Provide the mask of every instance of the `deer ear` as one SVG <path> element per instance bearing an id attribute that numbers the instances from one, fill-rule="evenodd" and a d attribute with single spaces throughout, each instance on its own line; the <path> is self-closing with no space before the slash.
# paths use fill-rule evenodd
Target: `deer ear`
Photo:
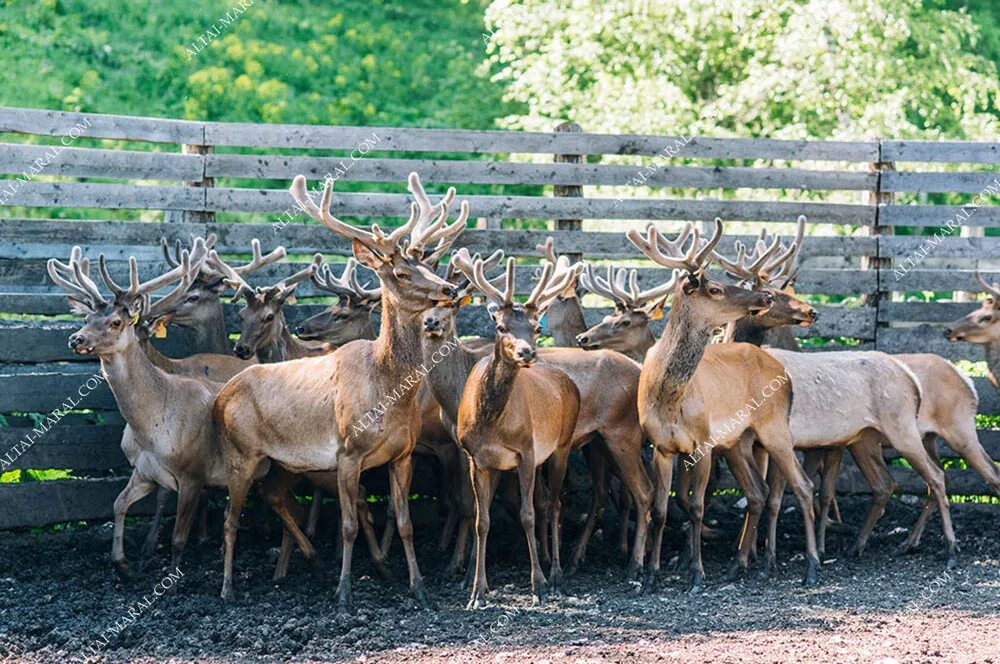
<path id="1" fill-rule="evenodd" d="M 685 294 L 690 294 L 699 288 L 701 284 L 701 278 L 699 274 L 695 273 L 689 273 L 685 278 L 682 288 Z"/>
<path id="2" fill-rule="evenodd" d="M 496 320 L 496 316 L 499 310 L 499 306 L 494 302 L 490 301 L 487 305 L 486 309 L 491 318 L 495 322 Z"/>
<path id="3" fill-rule="evenodd" d="M 93 310 L 85 303 L 72 297 L 67 297 L 67 301 L 70 309 L 73 314 L 84 317 L 93 312 Z"/>
<path id="4" fill-rule="evenodd" d="M 368 246 L 356 239 L 352 240 L 352 248 L 355 258 L 363 265 L 371 270 L 376 271 L 388 262 Z"/>

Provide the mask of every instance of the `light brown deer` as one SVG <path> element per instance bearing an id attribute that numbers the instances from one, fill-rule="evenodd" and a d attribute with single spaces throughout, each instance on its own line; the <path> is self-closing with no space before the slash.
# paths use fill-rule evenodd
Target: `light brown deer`
<path id="1" fill-rule="evenodd" d="M 751 433 L 790 477 L 802 511 L 805 528 L 807 565 L 804 583 L 815 584 L 818 565 L 812 509 L 812 486 L 795 457 L 788 421 L 792 392 L 781 365 L 761 349 L 747 344 L 709 344 L 715 329 L 738 318 L 767 311 L 774 300 L 769 293 L 756 293 L 707 278 L 704 271 L 722 235 L 722 221 L 716 218 L 713 236 L 703 246 L 697 228 L 686 252 L 679 241 L 669 242 L 650 224 L 645 237 L 633 229 L 627 237 L 649 258 L 661 266 L 683 271 L 674 290 L 672 307 L 661 339 L 650 349 L 642 366 L 638 403 L 640 420 L 648 438 L 653 442 L 656 495 L 653 512 L 654 538 L 646 587 L 654 583 L 659 570 L 662 537 L 672 479 L 673 456 L 679 453 L 711 457 L 714 447 L 723 453 L 756 514 L 749 513 L 742 541 L 753 541 L 763 499 L 763 483 L 741 441 Z M 692 524 L 689 540 L 691 550 L 692 590 L 700 589 L 704 576 L 701 547 L 704 495 L 711 473 L 711 463 L 686 462 L 694 467 L 695 483 L 689 511 Z"/>
<path id="2" fill-rule="evenodd" d="M 548 584 L 540 565 L 535 529 L 534 489 L 536 468 L 547 462 L 551 508 L 552 564 L 549 577 L 556 592 L 561 582 L 560 545 L 561 491 L 580 404 L 579 389 L 565 373 L 552 367 L 536 364 L 537 352 L 534 345 L 541 330 L 539 317 L 574 275 L 574 268 L 547 263 L 539 280 L 524 304 L 514 304 L 514 259 L 508 259 L 504 290 L 497 289 L 485 276 L 482 259 L 474 259 L 463 249 L 452 258 L 459 270 L 485 294 L 497 334 L 493 354 L 477 362 L 465 383 L 458 412 L 457 433 L 459 443 L 469 456 L 476 500 L 476 566 L 470 608 L 484 607 L 488 589 L 485 566 L 486 545 L 490 527 L 490 507 L 500 471 L 517 470 L 521 500 L 520 519 L 527 539 L 531 568 L 531 591 L 535 602 L 545 599 Z"/>
<path id="3" fill-rule="evenodd" d="M 944 330 L 945 337 L 952 342 L 960 341 L 976 344 L 983 347 L 986 362 L 989 369 L 988 377 L 993 386 L 1000 392 L 1000 340 L 1000 288 L 1000 284 L 995 283 L 991 285 L 976 271 L 976 278 L 982 287 L 986 296 L 978 309 L 948 325 Z"/>
<path id="4" fill-rule="evenodd" d="M 68 291 L 71 310 L 87 319 L 84 326 L 70 337 L 70 347 L 76 354 L 96 354 L 127 425 L 122 441 L 123 450 L 134 469 L 128 483 L 115 502 L 115 525 L 111 559 L 122 577 L 130 573 L 123 546 L 125 516 L 130 506 L 160 485 L 178 492 L 178 506 L 173 535 L 173 558 L 176 565 L 185 546 L 202 486 L 224 484 L 225 473 L 211 415 L 211 402 L 220 385 L 165 372 L 152 363 L 140 345 L 135 326 L 142 317 L 153 318 L 183 297 L 205 259 L 206 247 L 199 237 L 194 244 L 193 257 L 183 251 L 179 266 L 149 281 L 139 282 L 137 259 L 130 258 L 130 286 L 122 288 L 110 278 L 101 254 L 100 272 L 114 299 L 107 301 L 89 275 L 89 265 L 75 246 L 68 266 L 52 258 L 47 269 L 53 281 Z M 150 294 L 179 280 L 167 296 L 151 305 Z"/>
<path id="5" fill-rule="evenodd" d="M 308 341 L 321 341 L 337 346 L 359 339 L 373 339 L 377 336 L 371 319 L 371 313 L 378 311 L 381 303 L 381 288 L 372 289 L 362 285 L 357 277 L 357 261 L 352 257 L 347 260 L 340 278 L 334 275 L 329 264 L 325 264 L 311 279 L 314 286 L 318 289 L 337 296 L 338 301 L 323 311 L 308 318 L 296 326 L 295 333 L 299 338 Z"/>
<path id="6" fill-rule="evenodd" d="M 389 463 L 392 500 L 409 570 L 410 590 L 423 606 L 429 603 L 413 546 L 413 531 L 407 498 L 412 470 L 411 456 L 420 428 L 417 392 L 422 376 L 420 315 L 430 301 L 452 297 L 455 288 L 428 269 L 422 262 L 424 246 L 433 246 L 432 255 L 441 256 L 464 228 L 469 208 L 465 202 L 455 223 L 446 224 L 455 189 L 450 189 L 443 199 L 432 206 L 414 172 L 409 179 L 409 188 L 416 201 L 407 222 L 387 235 L 377 224 L 367 231 L 342 222 L 331 214 L 332 180 L 327 180 L 320 207 L 307 196 L 305 177 L 296 177 L 290 190 L 303 210 L 333 231 L 352 240 L 353 252 L 360 263 L 375 271 L 382 283 L 382 320 L 378 339 L 352 341 L 328 355 L 248 368 L 228 383 L 216 399 L 214 414 L 221 433 L 229 474 L 230 508 L 226 518 L 223 598 L 232 597 L 232 561 L 239 519 L 254 469 L 266 458 L 290 472 L 337 471 L 343 543 L 343 555 L 338 592 L 338 607 L 345 611 L 351 603 L 351 560 L 358 527 L 357 504 L 361 471 Z M 283 521 L 308 559 L 315 557 L 315 551 L 293 518 Z"/>

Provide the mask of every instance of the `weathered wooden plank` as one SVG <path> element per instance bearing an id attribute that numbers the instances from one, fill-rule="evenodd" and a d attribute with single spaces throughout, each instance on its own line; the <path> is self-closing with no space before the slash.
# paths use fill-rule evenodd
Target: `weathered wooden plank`
<path id="1" fill-rule="evenodd" d="M 7 205 L 35 207 L 65 207 L 115 209 L 183 210 L 205 210 L 205 189 L 179 186 L 139 186 L 128 184 L 116 184 L 65 182 L 45 182 L 31 181 L 20 184 L 15 193 L 7 199 Z"/>
<path id="2" fill-rule="evenodd" d="M 339 167 L 343 173 L 337 180 L 372 182 L 404 182 L 410 172 L 420 173 L 423 183 L 478 184 L 591 185 L 626 186 L 635 178 L 642 178 L 644 186 L 657 187 L 798 189 L 821 190 L 870 190 L 875 185 L 873 173 L 845 171 L 822 171 L 794 168 L 741 167 L 682 167 L 660 166 L 650 174 L 647 167 L 636 165 L 552 163 L 548 164 L 484 161 L 317 157 L 228 154 L 214 154 L 206 157 L 206 176 L 213 177 L 291 179 L 300 174 L 310 179 L 321 179 Z"/>
<path id="3" fill-rule="evenodd" d="M 469 202 L 473 216 L 481 217 L 549 219 L 553 218 L 699 220 L 718 216 L 728 220 L 792 222 L 800 214 L 806 215 L 810 222 L 863 225 L 874 221 L 874 207 L 861 205 L 814 203 L 816 202 L 658 199 L 627 199 L 618 203 L 613 199 L 533 197 L 525 196 L 469 196 L 460 198 Z M 239 212 L 283 212 L 294 207 L 287 190 L 207 189 L 207 206 L 212 210 Z M 334 193 L 331 211 L 338 216 L 400 216 L 409 209 L 409 198 L 402 194 L 357 193 L 339 194 Z"/>
<path id="4" fill-rule="evenodd" d="M 73 361 L 93 362 L 93 357 L 75 354 L 68 348 L 68 337 L 81 328 L 81 323 L 69 321 L 0 321 L 0 362 L 11 363 L 29 363 Z M 156 344 L 167 354 L 173 356 L 184 355 L 187 349 L 179 337 L 171 337 Z"/>
<path id="5" fill-rule="evenodd" d="M 882 153 L 884 161 L 907 162 L 941 162 L 964 163 L 1000 163 L 1000 143 L 992 142 L 928 141 L 898 140 L 882 140 Z"/>
<path id="6" fill-rule="evenodd" d="M 52 524 L 85 520 L 105 520 L 111 516 L 115 499 L 127 483 L 127 478 L 109 478 L 111 479 L 65 480 L 0 484 L 0 503 L 5 507 L 0 512 L 0 529 L 47 526 Z M 154 514 L 155 508 L 155 493 L 130 507 L 129 514 L 134 516 Z"/>
<path id="7" fill-rule="evenodd" d="M 959 237 L 957 229 L 948 236 L 915 236 L 887 235 L 879 236 L 881 255 L 901 262 L 908 256 L 918 258 L 912 254 L 920 247 L 928 251 L 928 255 L 937 258 L 993 259 L 1000 254 L 1000 237 Z M 808 245 L 813 239 L 809 238 L 804 244 Z"/>
<path id="8" fill-rule="evenodd" d="M 312 125 L 267 125 L 209 122 L 205 127 L 207 144 L 242 146 L 353 150 L 364 141 L 374 144 L 373 149 L 379 151 L 414 151 L 481 153 L 607 154 L 654 155 L 679 145 L 678 158 L 821 160 L 868 162 L 877 158 L 877 142 L 813 141 L 769 139 L 684 138 L 667 136 L 628 135 L 546 132 L 512 132 L 506 131 L 368 127 L 339 127 Z"/>
<path id="9" fill-rule="evenodd" d="M 942 292 L 959 291 L 981 292 L 982 288 L 976 280 L 974 271 L 966 270 L 917 269 L 904 272 L 898 267 L 896 272 L 886 269 L 883 273 L 880 285 L 883 292 L 928 291 Z M 986 271 L 984 277 L 1000 282 L 1000 275 Z"/>
<path id="10" fill-rule="evenodd" d="M 135 255 L 142 260 L 159 260 L 161 256 L 158 244 L 160 237 L 188 241 L 190 235 L 205 235 L 211 231 L 218 236 L 217 249 L 225 254 L 247 252 L 253 238 L 259 238 L 265 251 L 280 244 L 293 254 L 307 254 L 320 251 L 326 254 L 347 255 L 351 244 L 344 238 L 317 224 L 292 223 L 280 228 L 267 224 L 227 224 L 106 222 L 55 220 L 11 219 L 0 221 L 0 258 L 46 258 L 54 256 L 66 257 L 71 246 L 80 245 L 86 253 L 104 252 L 112 259 Z M 621 232 L 604 232 L 479 230 L 469 228 L 459 238 L 455 247 L 467 247 L 470 251 L 487 253 L 501 247 L 509 256 L 537 256 L 535 247 L 551 235 L 560 252 L 581 254 L 590 259 L 619 258 L 637 258 L 637 252 Z M 802 259 L 818 256 L 872 256 L 876 250 L 876 237 L 810 236 L 800 254 Z M 726 235 L 726 241 L 752 241 L 752 236 Z M 774 232 L 792 232 L 782 224 Z"/>
<path id="11" fill-rule="evenodd" d="M 22 174 L 38 159 L 44 164 L 43 171 L 46 176 L 64 176 L 143 180 L 201 180 L 204 166 L 202 155 L 159 152 L 147 152 L 82 148 L 66 148 L 56 146 L 0 143 L 0 174 Z"/>
<path id="12" fill-rule="evenodd" d="M 6 454 L 16 443 L 20 450 L 26 435 L 31 436 L 31 445 L 13 463 L 4 466 L 4 470 L 27 468 L 36 469 L 50 469 L 65 468 L 77 471 L 93 471 L 128 468 L 129 464 L 120 447 L 123 425 L 78 425 L 64 426 L 60 424 L 52 427 L 42 436 L 33 435 L 31 427 L 0 427 L 0 455 Z"/>
<path id="13" fill-rule="evenodd" d="M 880 224 L 888 226 L 927 226 L 947 229 L 947 224 L 951 219 L 953 228 L 959 225 L 974 226 L 1000 226 L 1000 206 L 981 205 L 977 207 L 970 205 L 965 206 L 921 205 L 890 205 L 882 206 L 879 215 Z"/>
<path id="14" fill-rule="evenodd" d="M 886 171 L 882 176 L 880 185 L 883 192 L 926 192 L 931 193 L 948 192 L 977 194 L 985 190 L 987 186 L 994 185 L 995 191 L 1000 190 L 1000 174 L 993 172 L 922 172 Z"/>
<path id="15" fill-rule="evenodd" d="M 15 412 L 49 413 L 56 408 L 62 409 L 69 398 L 79 400 L 78 409 L 118 410 L 113 395 L 104 383 L 82 397 L 80 388 L 100 370 L 97 362 L 77 365 L 38 365 L 26 366 L 20 371 L 12 365 L 4 365 L 0 371 L 0 381 L 3 385 L 0 395 L 0 413 Z"/>
<path id="16" fill-rule="evenodd" d="M 94 138 L 133 140 L 162 143 L 191 144 L 204 144 L 204 123 L 193 121 L 87 113 L 83 113 L 22 108 L 0 108 L 0 131 L 26 134 L 50 136 L 78 136 Z"/>
<path id="17" fill-rule="evenodd" d="M 948 323 L 954 321 L 975 310 L 979 304 L 967 302 L 882 302 L 879 308 L 879 322 L 909 322 Z"/>
<path id="18" fill-rule="evenodd" d="M 960 360 L 981 361 L 983 357 L 981 350 L 971 344 L 952 342 L 947 341 L 943 333 L 943 327 L 933 327 L 929 325 L 902 328 L 898 327 L 880 329 L 878 335 L 878 349 L 890 353 L 934 353 L 951 360 Z"/>

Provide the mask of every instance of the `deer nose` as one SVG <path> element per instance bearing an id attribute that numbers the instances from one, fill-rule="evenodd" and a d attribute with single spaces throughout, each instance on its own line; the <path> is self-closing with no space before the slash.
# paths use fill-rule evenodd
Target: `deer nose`
<path id="1" fill-rule="evenodd" d="M 766 291 L 761 293 L 762 296 L 766 305 L 770 305 L 773 304 L 774 298 L 773 294 Z"/>
<path id="2" fill-rule="evenodd" d="M 458 287 L 453 285 L 449 285 L 443 289 L 443 293 L 446 297 L 451 298 L 456 297 L 459 291 Z"/>
<path id="3" fill-rule="evenodd" d="M 534 347 L 525 346 L 518 349 L 517 355 L 520 360 L 526 362 L 530 362 L 535 360 L 537 356 L 537 353 Z"/>
<path id="4" fill-rule="evenodd" d="M 426 318 L 424 321 L 424 327 L 426 331 L 434 331 L 438 330 L 441 326 L 441 322 L 436 318 Z"/>
<path id="5" fill-rule="evenodd" d="M 250 348 L 243 344 L 237 343 L 234 348 L 234 354 L 241 359 L 247 359 L 251 356 L 252 352 Z"/>
<path id="6" fill-rule="evenodd" d="M 80 333 L 73 333 L 69 338 L 69 344 L 70 349 L 75 349 L 80 346 L 84 345 L 85 340 L 84 336 Z"/>
<path id="7" fill-rule="evenodd" d="M 950 338 L 953 332 L 952 328 L 948 327 L 944 328 L 943 333 L 946 338 Z"/>
<path id="8" fill-rule="evenodd" d="M 578 345 L 581 346 L 585 345 L 589 343 L 589 338 L 586 334 L 581 334 L 574 337 Z"/>
<path id="9" fill-rule="evenodd" d="M 813 321 L 813 322 L 817 321 L 819 316 L 819 312 L 815 309 L 811 307 L 808 310 L 810 316 Z"/>
<path id="10" fill-rule="evenodd" d="M 295 328 L 295 334 L 297 335 L 301 335 L 306 332 L 306 331 L 303 325 L 297 325 Z"/>

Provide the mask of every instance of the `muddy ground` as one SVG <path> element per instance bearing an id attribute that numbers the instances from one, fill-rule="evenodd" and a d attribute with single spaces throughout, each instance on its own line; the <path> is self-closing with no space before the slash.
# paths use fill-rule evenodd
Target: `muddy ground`
<path id="1" fill-rule="evenodd" d="M 258 525 L 241 531 L 236 562 L 237 601 L 226 605 L 217 597 L 222 577 L 217 513 L 207 543 L 192 542 L 181 565 L 182 579 L 104 647 L 96 640 L 166 575 L 167 547 L 162 547 L 154 567 L 126 584 L 117 581 L 109 563 L 110 529 L 100 525 L 40 534 L 0 533 L 0 661 L 61 662 L 77 658 L 105 662 L 361 661 L 366 662 L 796 662 L 1000 662 L 1000 507 L 988 505 L 954 504 L 953 514 L 962 552 L 960 567 L 945 576 L 937 522 L 928 529 L 922 552 L 901 556 L 896 550 L 918 509 L 894 497 L 863 560 L 848 559 L 839 553 L 847 538 L 833 537 L 817 589 L 801 588 L 801 522 L 797 514 L 784 514 L 778 577 L 766 582 L 752 577 L 730 584 L 721 581 L 738 524 L 731 497 L 719 497 L 709 515 L 717 521 L 726 539 L 706 545 L 707 589 L 697 597 L 686 594 L 687 574 L 668 573 L 655 595 L 642 597 L 621 581 L 622 558 L 614 551 L 614 510 L 581 572 L 567 580 L 564 596 L 539 607 L 530 606 L 524 537 L 512 521 L 496 518 L 490 553 L 491 608 L 466 611 L 467 593 L 440 573 L 446 561 L 434 548 L 435 528 L 418 530 L 419 558 L 438 608 L 432 612 L 417 610 L 406 595 L 404 562 L 397 542 L 391 561 L 396 580 L 388 585 L 374 578 L 363 547 L 356 552 L 355 610 L 349 616 L 336 615 L 334 597 L 337 563 L 331 535 L 319 539 L 326 575 L 312 575 L 300 557 L 295 559 L 289 579 L 279 587 L 269 580 L 279 534 Z M 863 499 L 843 499 L 844 521 L 857 524 L 863 516 Z M 138 520 L 129 525 L 129 554 L 134 559 L 146 525 Z M 679 546 L 680 533 L 672 533 L 672 547 Z"/>

